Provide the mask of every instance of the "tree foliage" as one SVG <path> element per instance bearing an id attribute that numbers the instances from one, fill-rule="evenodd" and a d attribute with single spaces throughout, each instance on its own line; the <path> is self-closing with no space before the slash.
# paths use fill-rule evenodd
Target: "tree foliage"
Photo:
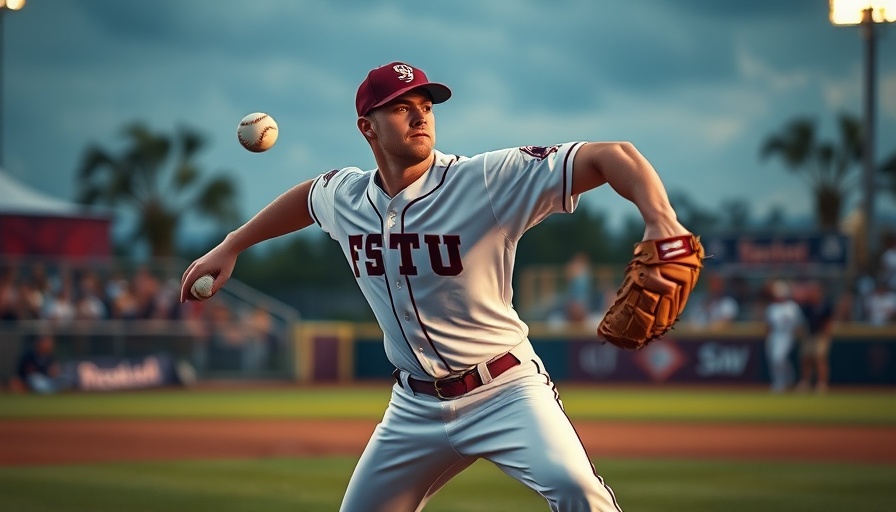
<path id="1" fill-rule="evenodd" d="M 575 252 L 584 251 L 593 262 L 613 260 L 618 254 L 614 254 L 615 239 L 606 222 L 606 216 L 602 213 L 590 211 L 582 204 L 573 215 L 556 214 L 549 217 L 540 224 L 530 229 L 518 243 L 516 261 L 517 266 L 552 264 L 569 260 Z"/>
<path id="2" fill-rule="evenodd" d="M 855 186 L 856 174 L 855 170 L 860 162 L 863 153 L 862 132 L 859 120 L 850 114 L 842 113 L 837 118 L 838 136 L 837 141 L 823 140 L 819 138 L 816 120 L 806 117 L 799 117 L 790 121 L 779 131 L 766 138 L 760 149 L 761 159 L 779 158 L 790 171 L 802 175 L 811 187 L 818 226 L 825 230 L 833 230 L 837 228 L 845 201 Z"/>
<path id="3" fill-rule="evenodd" d="M 136 215 L 136 226 L 130 236 L 130 242 L 143 241 L 147 243 L 154 258 L 171 257 L 176 253 L 175 236 L 186 215 L 193 213 L 222 223 L 234 223 L 238 221 L 235 184 L 228 176 L 221 174 L 206 178 L 194 159 L 205 146 L 205 138 L 189 128 L 180 128 L 174 136 L 153 133 L 141 123 L 133 123 L 123 130 L 127 145 L 120 153 L 114 153 L 97 145 L 92 145 L 86 150 L 77 173 L 78 199 L 81 203 L 124 207 Z"/>
<path id="4" fill-rule="evenodd" d="M 283 292 L 298 282 L 304 287 L 314 288 L 347 289 L 356 287 L 354 276 L 347 264 L 338 243 L 326 236 L 295 236 L 291 235 L 279 240 L 267 242 L 270 246 L 263 251 L 248 251 L 241 255 L 234 271 L 234 276 L 254 286 L 262 289 Z"/>

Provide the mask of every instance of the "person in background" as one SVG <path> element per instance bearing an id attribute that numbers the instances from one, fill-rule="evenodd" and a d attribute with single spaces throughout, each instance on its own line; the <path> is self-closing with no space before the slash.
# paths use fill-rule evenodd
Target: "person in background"
<path id="1" fill-rule="evenodd" d="M 72 286 L 70 280 L 65 280 L 51 297 L 45 302 L 42 314 L 42 318 L 50 322 L 54 328 L 61 328 L 68 327 L 76 317 L 76 308 L 74 300 Z"/>
<path id="2" fill-rule="evenodd" d="M 791 297 L 791 286 L 784 281 L 779 280 L 771 283 L 769 290 L 772 300 L 766 307 L 764 317 L 766 329 L 766 338 L 765 345 L 771 383 L 771 391 L 777 393 L 784 392 L 793 384 L 794 376 L 794 371 L 789 358 L 796 342 L 798 333 L 803 323 L 803 315 L 799 306 Z"/>
<path id="3" fill-rule="evenodd" d="M 583 252 L 576 252 L 566 267 L 566 274 L 567 284 L 564 309 L 568 326 L 582 326 L 588 318 L 590 312 L 591 290 L 591 271 L 587 253 Z"/>
<path id="4" fill-rule="evenodd" d="M 103 286 L 98 276 L 92 271 L 86 271 L 79 279 L 77 292 L 74 304 L 75 309 L 74 314 L 76 319 L 87 321 L 96 321 L 108 318 L 108 314 L 103 295 Z"/>
<path id="5" fill-rule="evenodd" d="M 18 314 L 17 307 L 18 297 L 16 293 L 15 278 L 14 274 L 10 269 L 0 268 L 0 322 L 13 322 L 18 320 Z"/>
<path id="6" fill-rule="evenodd" d="M 806 335 L 800 343 L 800 380 L 796 388 L 801 391 L 808 391 L 812 386 L 812 381 L 815 380 L 815 392 L 824 393 L 828 390 L 829 378 L 829 363 L 828 359 L 831 341 L 831 333 L 834 321 L 834 309 L 833 302 L 826 297 L 823 287 L 818 281 L 813 280 L 806 284 L 803 298 L 800 305 L 806 322 Z"/>
<path id="7" fill-rule="evenodd" d="M 885 281 L 879 279 L 875 284 L 873 290 L 865 296 L 863 302 L 864 306 L 865 318 L 871 325 L 878 326 L 882 326 L 892 322 L 896 313 L 896 293 L 891 290 Z"/>
<path id="8" fill-rule="evenodd" d="M 253 347 L 251 351 L 247 351 L 246 359 L 244 359 L 244 369 L 247 365 L 251 369 L 271 369 L 277 367 L 277 356 L 280 352 L 280 340 L 275 328 L 273 316 L 264 304 L 257 304 L 245 318 L 248 342 Z"/>
<path id="9" fill-rule="evenodd" d="M 896 291 L 896 235 L 889 233 L 883 237 L 883 241 L 885 249 L 881 254 L 879 261 L 879 279 L 883 281 L 890 290 Z"/>
<path id="10" fill-rule="evenodd" d="M 690 316 L 690 323 L 696 327 L 711 330 L 719 329 L 729 325 L 737 318 L 740 308 L 738 300 L 729 293 L 724 278 L 717 274 L 710 274 L 708 278 L 708 288 L 706 296 L 702 301 L 696 302 L 693 311 Z"/>
<path id="11" fill-rule="evenodd" d="M 55 354 L 55 339 L 53 335 L 48 333 L 41 333 L 34 341 L 31 346 L 21 356 L 18 363 L 17 375 L 18 379 L 12 385 L 13 390 L 27 390 L 35 393 L 46 394 L 54 393 L 60 390 L 59 378 L 61 373 L 61 369 Z"/>

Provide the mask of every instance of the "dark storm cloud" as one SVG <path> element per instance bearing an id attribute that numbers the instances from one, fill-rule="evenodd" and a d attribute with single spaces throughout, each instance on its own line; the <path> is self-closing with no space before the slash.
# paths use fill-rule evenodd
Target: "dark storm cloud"
<path id="1" fill-rule="evenodd" d="M 5 18 L 4 166 L 9 172 L 60 197 L 73 197 L 73 172 L 86 145 L 93 143 L 117 147 L 122 126 L 137 119 L 162 132 L 186 123 L 206 134 L 211 142 L 201 164 L 209 169 L 230 168 L 239 176 L 244 210 L 252 213 L 292 183 L 340 165 L 373 166 L 368 149 L 357 133 L 352 105 L 356 87 L 370 68 L 395 60 L 407 60 L 454 89 L 454 99 L 438 107 L 440 148 L 464 154 L 513 145 L 602 137 L 632 139 L 656 164 L 673 187 L 684 181 L 706 202 L 738 193 L 752 198 L 758 209 L 775 200 L 769 190 L 788 198 L 801 193 L 797 178 L 756 158 L 761 138 L 798 113 L 830 118 L 837 109 L 861 110 L 861 39 L 856 28 L 831 27 L 824 0 L 751 1 L 679 0 L 537 0 L 417 2 L 406 0 L 255 0 L 159 0 L 154 2 L 102 0 L 35 0 Z M 279 144 L 266 155 L 249 155 L 235 143 L 234 128 L 240 117 L 257 109 L 271 112 L 282 126 Z M 889 35 L 880 40 L 881 138 L 895 141 L 896 39 Z"/>

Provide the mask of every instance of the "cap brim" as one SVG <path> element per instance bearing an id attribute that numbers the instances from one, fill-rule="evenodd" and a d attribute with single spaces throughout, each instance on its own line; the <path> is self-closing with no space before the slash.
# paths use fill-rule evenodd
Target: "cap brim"
<path id="1" fill-rule="evenodd" d="M 440 83 L 429 82 L 431 83 L 414 85 L 401 89 L 388 96 L 370 108 L 365 115 L 374 109 L 386 104 L 414 89 L 425 89 L 430 95 L 434 104 L 442 103 L 448 100 L 451 96 L 451 90 L 446 86 Z"/>

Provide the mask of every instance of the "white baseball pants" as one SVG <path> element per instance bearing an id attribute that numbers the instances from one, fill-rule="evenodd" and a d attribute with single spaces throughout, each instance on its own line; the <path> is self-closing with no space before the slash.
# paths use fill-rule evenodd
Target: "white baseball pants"
<path id="1" fill-rule="evenodd" d="M 612 491 L 596 473 L 575 430 L 563 410 L 552 383 L 541 367 L 540 361 L 529 359 L 486 384 L 457 399 L 443 401 L 429 395 L 412 393 L 404 381 L 395 384 L 390 402 L 381 423 L 377 426 L 352 475 L 340 511 L 345 512 L 414 512 L 422 510 L 430 498 L 448 481 L 480 458 L 488 459 L 506 473 L 543 496 L 554 512 L 621 511 Z"/>

